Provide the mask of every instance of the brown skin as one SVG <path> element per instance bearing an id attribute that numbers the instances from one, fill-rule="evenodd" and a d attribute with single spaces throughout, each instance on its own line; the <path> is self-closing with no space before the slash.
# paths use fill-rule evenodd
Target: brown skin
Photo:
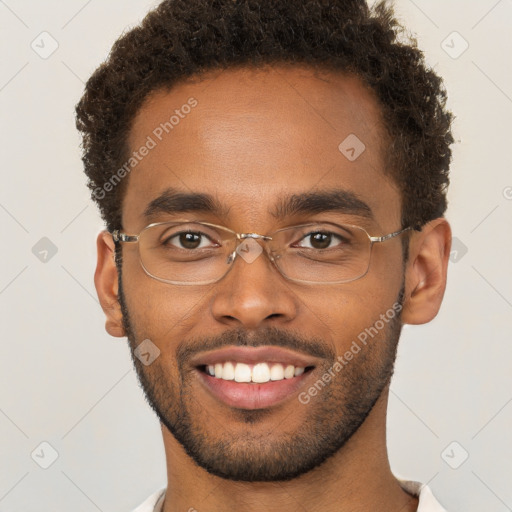
<path id="1" fill-rule="evenodd" d="M 310 220 L 337 221 L 339 213 L 327 213 L 276 220 L 268 213 L 278 197 L 334 188 L 346 188 L 370 205 L 376 221 L 367 221 L 351 215 L 351 222 L 365 227 L 371 235 L 383 235 L 400 229 L 401 203 L 398 189 L 383 171 L 382 147 L 384 143 L 378 103 L 358 79 L 335 73 L 316 74 L 305 68 L 283 66 L 257 71 L 244 69 L 212 73 L 193 83 L 184 83 L 166 92 L 155 92 L 138 113 L 128 142 L 133 150 L 139 148 L 154 129 L 192 96 L 199 104 L 131 173 L 122 206 L 124 232 L 137 235 L 147 224 L 141 213 L 148 203 L 168 187 L 211 194 L 230 209 L 226 217 L 187 213 L 186 217 L 217 223 L 238 231 L 266 234 L 278 228 Z M 181 383 L 175 359 L 177 344 L 239 328 L 252 332 L 271 326 L 323 341 L 338 355 L 344 355 L 357 335 L 391 307 L 405 282 L 402 323 L 426 324 L 436 316 L 444 294 L 451 235 L 449 223 L 441 217 L 429 223 L 421 232 L 411 233 L 409 259 L 403 273 L 401 238 L 374 245 L 369 273 L 363 278 L 343 285 L 300 285 L 283 280 L 264 256 L 249 265 L 237 260 L 227 277 L 212 285 L 183 287 L 164 284 L 148 277 L 140 266 L 136 244 L 123 244 L 123 289 L 135 337 L 132 347 L 147 337 L 160 348 L 161 356 L 147 368 L 147 379 L 154 378 L 157 367 L 176 387 Z M 362 425 L 335 454 L 319 466 L 291 480 L 275 482 L 241 482 L 215 476 L 196 464 L 162 423 L 169 482 L 163 512 L 185 511 L 193 507 L 200 512 L 247 510 L 253 512 L 310 510 L 335 511 L 416 511 L 418 500 L 403 491 L 390 470 L 386 446 L 386 412 L 389 387 L 387 383 Z M 194 425 L 212 439 L 238 440 L 239 434 L 266 435 L 269 442 L 307 430 L 309 416 L 321 402 L 304 406 L 294 397 L 251 425 L 195 384 L 190 374 L 188 405 Z M 98 237 L 98 263 L 94 281 L 106 318 L 106 331 L 113 336 L 126 337 L 118 297 L 118 275 L 114 261 L 112 236 L 103 231 Z M 365 142 L 366 151 L 352 163 L 338 151 L 339 143 L 352 132 Z M 381 361 L 391 356 L 381 348 L 367 348 L 368 353 L 350 363 L 360 373 L 365 356 L 372 370 L 388 372 Z M 349 402 L 350 393 L 333 380 L 333 398 Z M 392 336 L 386 328 L 378 337 Z"/>

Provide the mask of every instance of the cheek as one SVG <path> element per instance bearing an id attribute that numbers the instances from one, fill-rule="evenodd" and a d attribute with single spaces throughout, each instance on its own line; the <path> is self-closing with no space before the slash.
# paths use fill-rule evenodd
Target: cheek
<path id="1" fill-rule="evenodd" d="M 397 302 L 402 284 L 402 271 L 400 266 L 383 262 L 379 262 L 362 278 L 353 282 L 317 290 L 315 294 L 305 293 L 301 298 L 312 310 L 317 321 L 317 327 L 325 333 L 324 339 L 331 339 L 337 353 L 344 352 L 359 335 L 379 321 L 382 314 L 393 318 L 401 308 Z"/>
<path id="2" fill-rule="evenodd" d="M 164 332 L 171 334 L 176 330 L 181 331 L 183 325 L 190 316 L 197 315 L 197 311 L 201 306 L 201 295 L 196 291 L 184 291 L 177 287 L 156 282 L 156 285 L 145 283 L 139 287 L 134 287 L 132 294 L 132 315 L 138 326 L 145 328 L 146 332 L 157 334 Z"/>
<path id="3" fill-rule="evenodd" d="M 368 272 L 364 279 L 365 285 L 371 294 L 376 298 L 382 298 L 388 301 L 395 298 L 399 293 L 404 277 L 403 258 L 402 239 L 396 238 L 380 243 L 373 244 L 369 268 Z"/>
<path id="4" fill-rule="evenodd" d="M 159 345 L 174 338 L 183 336 L 184 330 L 188 331 L 191 319 L 198 323 L 198 312 L 209 298 L 211 286 L 192 287 L 172 285 L 157 281 L 146 274 L 138 259 L 138 254 L 135 250 L 132 254 L 126 254 L 123 264 L 123 288 L 126 302 L 131 322 L 137 337 L 142 340 L 148 338 Z"/>
<path id="5" fill-rule="evenodd" d="M 381 316 L 387 314 L 387 319 L 394 318 L 400 308 L 396 303 L 401 287 L 401 276 L 389 276 L 385 279 L 374 278 L 368 275 L 363 278 L 354 282 L 337 285 L 299 289 L 295 290 L 303 307 L 296 321 L 296 325 L 301 333 L 321 338 L 325 343 L 329 343 L 336 354 L 341 355 L 350 349 L 353 342 L 358 340 L 361 333 L 364 338 L 365 329 L 370 329 L 378 322 L 377 327 L 379 331 L 383 331 Z M 387 328 L 389 322 L 384 322 Z"/>
<path id="6" fill-rule="evenodd" d="M 403 273 L 401 267 L 383 260 L 378 265 L 374 265 L 373 271 L 368 273 L 363 282 L 365 286 L 365 294 L 359 296 L 359 300 L 355 300 L 355 308 L 358 313 L 358 321 L 352 334 L 353 339 L 367 339 L 366 333 L 381 338 L 386 336 L 390 322 L 393 319 L 400 313 L 402 307 L 398 302 L 403 280 Z"/>

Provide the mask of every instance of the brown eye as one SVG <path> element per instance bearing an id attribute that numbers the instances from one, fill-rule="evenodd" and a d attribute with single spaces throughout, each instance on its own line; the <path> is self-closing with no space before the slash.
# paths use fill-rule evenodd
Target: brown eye
<path id="1" fill-rule="evenodd" d="M 310 243 L 313 248 L 318 249 L 325 249 L 329 247 L 331 243 L 332 239 L 332 235 L 323 233 L 315 233 L 310 235 Z"/>
<path id="2" fill-rule="evenodd" d="M 180 232 L 163 240 L 162 245 L 168 248 L 175 248 L 188 250 L 201 249 L 211 246 L 211 241 L 205 234 L 197 232 Z"/>
<path id="3" fill-rule="evenodd" d="M 189 249 L 196 249 L 200 245 L 201 241 L 201 235 L 194 233 L 183 233 L 179 235 L 179 241 L 182 247 Z"/>
<path id="4" fill-rule="evenodd" d="M 343 241 L 342 237 L 336 234 L 329 232 L 322 232 L 318 231 L 309 233 L 305 236 L 301 240 L 298 245 L 303 248 L 318 250 L 323 250 L 335 247 L 340 245 Z"/>

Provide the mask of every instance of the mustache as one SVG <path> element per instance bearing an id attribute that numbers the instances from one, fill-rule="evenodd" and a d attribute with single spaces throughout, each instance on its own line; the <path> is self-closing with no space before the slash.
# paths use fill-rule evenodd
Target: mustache
<path id="1" fill-rule="evenodd" d="M 259 330 L 250 332 L 241 328 L 228 331 L 216 336 L 195 338 L 185 341 L 181 341 L 178 345 L 176 354 L 178 366 L 183 368 L 191 358 L 201 352 L 219 349 L 230 346 L 258 347 L 270 345 L 293 350 L 311 356 L 334 361 L 336 355 L 332 347 L 322 339 L 317 337 L 305 337 L 297 333 L 269 326 Z"/>

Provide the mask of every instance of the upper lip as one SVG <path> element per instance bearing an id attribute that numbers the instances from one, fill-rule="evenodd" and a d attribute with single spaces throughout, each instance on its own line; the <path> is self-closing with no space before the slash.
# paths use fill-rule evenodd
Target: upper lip
<path id="1" fill-rule="evenodd" d="M 269 346 L 253 347 L 245 347 L 231 346 L 225 348 L 212 351 L 206 353 L 200 354 L 191 361 L 194 366 L 211 365 L 228 361 L 232 361 L 250 364 L 254 364 L 260 362 L 269 362 L 280 363 L 297 367 L 302 367 L 315 366 L 316 359 L 312 357 L 285 348 Z"/>

